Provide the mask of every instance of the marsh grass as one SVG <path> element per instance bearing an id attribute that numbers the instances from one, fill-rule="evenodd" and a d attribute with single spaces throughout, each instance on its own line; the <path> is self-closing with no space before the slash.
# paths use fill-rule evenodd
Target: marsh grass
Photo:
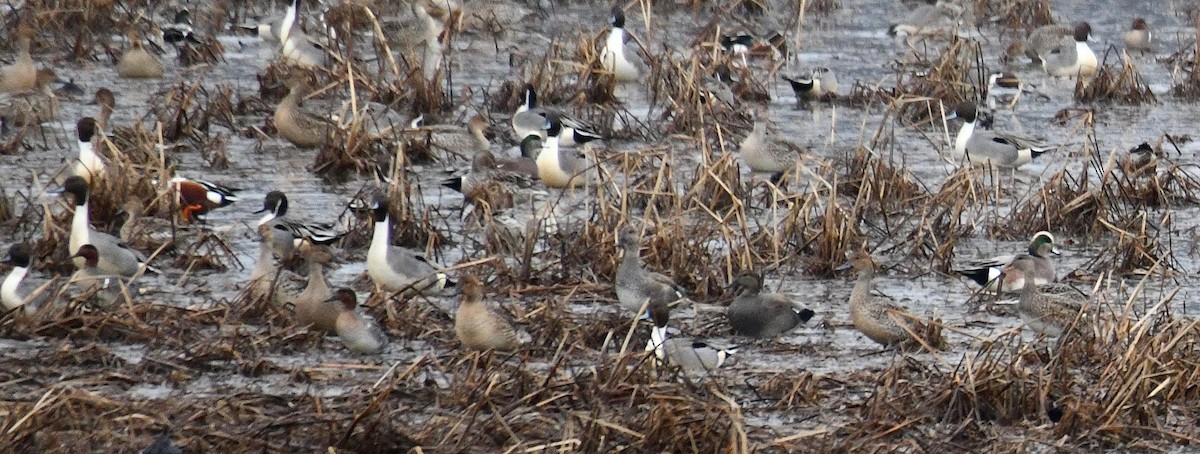
<path id="1" fill-rule="evenodd" d="M 1096 73 L 1089 81 L 1081 77 L 1076 82 L 1074 96 L 1077 101 L 1085 103 L 1100 102 L 1106 102 L 1130 104 L 1156 103 L 1157 99 L 1134 65 L 1131 58 L 1122 51 L 1120 69 L 1115 69 L 1106 64 L 1109 54 L 1107 52 Z"/>

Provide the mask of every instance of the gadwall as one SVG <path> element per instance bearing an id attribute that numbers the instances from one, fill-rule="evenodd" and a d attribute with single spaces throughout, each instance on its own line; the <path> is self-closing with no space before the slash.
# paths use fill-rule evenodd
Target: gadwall
<path id="1" fill-rule="evenodd" d="M 806 308 L 800 308 L 789 298 L 780 294 L 761 294 L 762 278 L 757 272 L 743 272 L 737 276 L 731 286 L 740 287 L 741 291 L 733 300 L 727 310 L 727 319 L 734 331 L 739 334 L 759 338 L 774 337 L 787 332 L 806 322 L 814 316 L 814 312 Z"/>

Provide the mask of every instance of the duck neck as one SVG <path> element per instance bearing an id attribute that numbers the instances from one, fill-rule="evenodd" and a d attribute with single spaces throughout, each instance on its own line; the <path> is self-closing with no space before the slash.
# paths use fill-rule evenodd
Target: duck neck
<path id="1" fill-rule="evenodd" d="M 261 244 L 259 254 L 254 268 L 250 276 L 250 280 L 254 281 L 274 274 L 276 268 L 270 243 L 265 240 Z"/>
<path id="2" fill-rule="evenodd" d="M 89 222 L 89 212 L 87 199 L 85 198 L 82 204 L 77 204 L 73 215 L 71 237 L 82 241 L 86 241 L 87 233 L 90 227 Z M 83 245 L 83 243 L 74 246 L 73 250 Z"/>
<path id="3" fill-rule="evenodd" d="M 955 151 L 959 156 L 966 155 L 966 146 L 975 128 L 975 121 L 971 121 L 969 122 L 965 122 L 961 127 L 955 141 Z"/>
<path id="4" fill-rule="evenodd" d="M 310 266 L 307 286 L 305 291 L 317 292 L 317 294 L 324 295 L 331 293 L 328 287 L 324 274 L 324 265 L 320 263 L 310 262 Z"/>
<path id="5" fill-rule="evenodd" d="M 624 256 L 618 271 L 621 274 L 637 274 L 641 272 L 641 267 L 638 246 L 634 245 L 625 248 Z"/>
<path id="6" fill-rule="evenodd" d="M 374 258 L 378 259 L 385 258 L 387 254 L 387 250 L 390 245 L 390 229 L 388 217 L 384 217 L 375 222 L 372 238 L 368 253 L 368 259 Z"/>
<path id="7" fill-rule="evenodd" d="M 0 301 L 5 309 L 12 310 L 24 303 L 23 298 L 18 292 L 19 287 L 22 281 L 27 274 L 28 268 L 20 266 L 16 266 L 10 272 L 0 286 Z"/>
<path id="8" fill-rule="evenodd" d="M 668 337 L 667 326 L 654 326 L 651 331 L 650 345 L 648 346 L 647 350 L 653 349 L 657 358 L 664 359 L 665 353 L 664 345 Z"/>
<path id="9" fill-rule="evenodd" d="M 875 274 L 873 267 L 869 267 L 859 271 L 858 274 L 855 285 L 852 290 L 852 302 L 864 302 L 868 300 L 872 281 Z"/>

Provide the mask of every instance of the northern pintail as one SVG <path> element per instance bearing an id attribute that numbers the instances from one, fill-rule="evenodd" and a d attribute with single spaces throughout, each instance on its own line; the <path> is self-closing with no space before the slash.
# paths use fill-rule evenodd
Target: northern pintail
<path id="1" fill-rule="evenodd" d="M 719 349 L 704 342 L 681 338 L 675 338 L 669 337 L 668 328 L 670 308 L 663 306 L 656 306 L 651 309 L 651 317 L 654 323 L 646 351 L 654 351 L 656 358 L 671 365 L 677 366 L 686 373 L 695 374 L 711 372 L 721 367 L 731 355 L 735 353 L 737 349 Z"/>
<path id="2" fill-rule="evenodd" d="M 287 62 L 294 65 L 307 68 L 322 67 L 325 62 L 325 52 L 317 46 L 303 30 L 298 22 L 300 11 L 301 0 L 293 0 L 286 11 L 279 30 L 279 37 L 282 58 Z"/>
<path id="3" fill-rule="evenodd" d="M 293 77 L 287 81 L 287 85 L 290 90 L 274 111 L 274 124 L 280 135 L 299 148 L 312 148 L 321 146 L 325 143 L 334 125 L 329 119 L 306 111 L 301 108 L 301 104 L 304 99 L 312 90 L 307 81 L 300 77 Z"/>
<path id="4" fill-rule="evenodd" d="M 625 15 L 620 6 L 614 6 L 611 11 L 611 21 L 612 27 L 600 55 L 602 68 L 606 71 L 613 74 L 614 78 L 617 82 L 633 82 L 639 80 L 646 72 L 644 63 L 633 47 L 627 44 L 628 33 L 625 29 Z"/>
<path id="5" fill-rule="evenodd" d="M 162 40 L 167 43 L 177 45 L 186 42 L 197 44 L 203 43 L 194 37 L 194 30 L 190 18 L 190 11 L 185 8 L 177 11 L 171 23 L 160 26 L 162 33 Z"/>
<path id="6" fill-rule="evenodd" d="M 920 333 L 925 329 L 905 310 L 871 294 L 873 280 L 878 264 L 866 251 L 858 250 L 850 256 L 850 266 L 859 274 L 849 297 L 851 318 L 855 327 L 870 339 L 885 346 L 892 346 L 902 344 L 911 338 L 909 332 Z"/>
<path id="7" fill-rule="evenodd" d="M 756 117 L 752 131 L 740 143 L 739 149 L 748 167 L 755 172 L 764 172 L 778 175 L 795 168 L 797 164 L 807 152 L 809 148 L 797 142 L 777 136 L 773 131 L 769 131 L 766 118 Z"/>
<path id="8" fill-rule="evenodd" d="M 425 137 L 432 147 L 454 154 L 465 153 L 469 154 L 481 151 L 490 150 L 490 143 L 485 134 L 489 124 L 487 118 L 480 114 L 476 114 L 470 119 L 466 128 L 455 125 L 443 125 L 419 126 L 411 132 L 417 137 Z"/>
<path id="9" fill-rule="evenodd" d="M 94 151 L 93 141 L 97 132 L 97 123 L 92 117 L 84 117 L 78 121 L 76 127 L 79 155 L 72 167 L 72 174 L 84 178 L 88 183 L 105 178 L 107 168 L 103 159 Z"/>
<path id="10" fill-rule="evenodd" d="M 923 4 L 919 6 L 902 19 L 891 24 L 888 30 L 888 34 L 893 36 L 902 35 L 910 37 L 924 35 L 939 35 L 953 32 L 966 12 L 966 7 L 957 1 L 951 0 L 939 0 L 933 4 Z"/>
<path id="11" fill-rule="evenodd" d="M 1048 74 L 1057 77 L 1073 77 L 1077 76 L 1089 77 L 1095 74 L 1098 64 L 1096 55 L 1090 48 L 1087 43 L 1090 36 L 1091 28 L 1087 22 L 1082 22 L 1076 25 L 1071 36 L 1062 38 L 1044 54 L 1039 54 L 1042 60 L 1043 67 Z"/>
<path id="12" fill-rule="evenodd" d="M 367 256 L 367 266 L 368 274 L 376 285 L 389 292 L 410 291 L 428 295 L 441 291 L 447 285 L 448 277 L 444 272 L 439 271 L 440 267 L 429 262 L 424 255 L 408 249 L 390 245 L 391 229 L 389 221 L 388 204 L 385 199 L 377 198 L 372 209 L 372 215 L 375 221 L 372 239 Z"/>
<path id="13" fill-rule="evenodd" d="M 76 252 L 85 244 L 90 244 L 97 249 L 99 254 L 98 269 L 107 274 L 125 277 L 132 277 L 144 271 L 147 266 L 145 257 L 118 239 L 108 234 L 91 229 L 89 219 L 89 188 L 86 180 L 78 176 L 71 176 L 64 182 L 64 192 L 73 195 L 75 206 L 69 240 L 69 252 Z M 83 268 L 85 260 L 80 255 L 75 265 Z"/>
<path id="14" fill-rule="evenodd" d="M 170 180 L 170 186 L 176 192 L 178 201 L 181 207 L 181 213 L 183 220 L 194 221 L 211 210 L 229 205 L 240 200 L 236 195 L 237 189 L 201 180 L 195 180 L 177 176 Z"/>
<path id="15" fill-rule="evenodd" d="M 1143 18 L 1139 17 L 1134 19 L 1130 29 L 1124 32 L 1122 36 L 1126 50 L 1150 51 L 1154 50 L 1155 46 L 1152 33 L 1148 28 L 1148 24 Z"/>
<path id="16" fill-rule="evenodd" d="M 331 302 L 337 306 L 339 310 L 335 324 L 336 333 L 344 345 L 351 350 L 363 354 L 376 354 L 382 352 L 389 340 L 375 320 L 364 315 L 357 311 L 357 297 L 354 291 L 347 288 L 340 288 L 335 292 Z"/>
<path id="17" fill-rule="evenodd" d="M 485 351 L 487 350 L 510 351 L 517 349 L 519 344 L 515 329 L 506 319 L 491 311 L 482 300 L 483 285 L 477 277 L 468 274 L 462 277 L 461 282 L 462 299 L 455 316 L 454 326 L 456 335 L 466 349 Z"/>
<path id="18" fill-rule="evenodd" d="M 1023 85 L 1020 79 L 1012 73 L 1004 72 L 995 72 L 989 75 L 987 89 L 986 100 L 987 108 L 995 110 L 999 104 L 1006 108 L 1011 109 L 1015 107 L 1023 91 Z"/>
<path id="19" fill-rule="evenodd" d="M 131 46 L 119 59 L 116 66 L 117 74 L 123 78 L 135 78 L 139 79 L 152 78 L 161 78 L 164 73 L 164 64 L 144 48 L 140 35 L 136 30 L 132 29 L 127 33 Z"/>
<path id="20" fill-rule="evenodd" d="M 963 102 L 956 108 L 955 115 L 964 121 L 955 139 L 954 154 L 955 161 L 961 161 L 964 156 L 972 164 L 984 166 L 992 165 L 999 168 L 1014 169 L 1030 162 L 1035 158 L 1058 147 L 1034 145 L 1029 139 L 988 130 L 976 129 L 977 109 L 972 102 Z"/>
<path id="21" fill-rule="evenodd" d="M 537 164 L 531 159 L 522 157 L 514 160 L 499 160 L 489 151 L 478 151 L 474 156 L 469 172 L 461 176 L 446 180 L 443 185 L 459 192 L 469 199 L 483 195 L 481 192 L 494 188 L 509 196 L 513 195 L 519 188 L 527 188 L 532 186 L 532 180 L 537 178 Z"/>
<path id="22" fill-rule="evenodd" d="M 755 37 L 747 31 L 743 30 L 730 33 L 724 33 L 719 37 L 718 42 L 724 52 L 733 56 L 740 60 L 740 67 L 745 68 L 749 66 L 746 55 L 755 43 Z"/>
<path id="23" fill-rule="evenodd" d="M 620 306 L 635 313 L 644 310 L 648 313 L 653 306 L 668 305 L 683 300 L 685 296 L 682 290 L 668 277 L 662 274 L 644 269 L 640 261 L 640 250 L 641 236 L 634 226 L 626 226 L 618 233 L 618 242 L 625 254 L 618 267 L 614 286 Z"/>
<path id="24" fill-rule="evenodd" d="M 1027 284 L 1022 289 L 1017 309 L 1024 323 L 1036 332 L 1054 337 L 1061 336 L 1072 324 L 1080 314 L 1087 301 L 1077 299 L 1041 293 L 1039 289 L 1039 284 Z M 1029 261 L 1016 264 L 1017 271 L 1029 274 L 1037 272 Z"/>
<path id="25" fill-rule="evenodd" d="M 412 50 L 421 48 L 432 49 L 438 45 L 438 38 L 445 30 L 445 23 L 432 16 L 426 6 L 425 1 L 418 0 L 409 2 L 407 12 L 401 8 L 401 14 L 379 18 L 380 27 L 389 43 L 393 45 L 394 49 L 404 54 L 408 54 Z M 434 3 L 442 3 L 436 0 Z"/>
<path id="26" fill-rule="evenodd" d="M 20 308 L 26 313 L 31 313 L 52 294 L 44 289 L 37 290 L 28 288 L 24 281 L 32 264 L 32 248 L 26 243 L 16 243 L 9 248 L 5 263 L 11 263 L 13 267 L 0 286 L 0 303 L 5 311 L 10 311 Z"/>
<path id="27" fill-rule="evenodd" d="M 808 102 L 836 97 L 838 84 L 836 77 L 831 69 L 822 67 L 812 70 L 809 74 L 796 77 L 791 77 L 784 75 L 780 77 L 789 83 L 798 101 L 803 102 Z"/>
<path id="28" fill-rule="evenodd" d="M 293 297 L 291 301 L 294 306 L 297 319 L 300 325 L 306 325 L 323 332 L 330 333 L 336 333 L 336 322 L 341 309 L 339 304 L 328 304 L 334 296 L 325 277 L 325 267 L 332 262 L 332 254 L 327 246 L 321 245 L 303 244 L 300 249 L 301 254 L 308 264 L 308 275 L 307 284 L 301 292 Z"/>
<path id="29" fill-rule="evenodd" d="M 106 88 L 99 88 L 95 94 L 92 103 L 99 105 L 99 112 L 95 118 L 97 131 L 103 135 L 108 129 L 110 120 L 115 107 L 115 97 L 112 91 Z"/>
<path id="30" fill-rule="evenodd" d="M 572 146 L 604 138 L 598 133 L 593 128 L 567 114 L 560 109 L 539 107 L 536 90 L 532 84 L 526 84 L 523 90 L 525 102 L 518 107 L 511 120 L 512 126 L 518 137 L 522 139 L 534 134 L 545 140 L 546 135 L 547 115 L 555 114 L 563 126 L 559 137 L 560 146 Z"/>
<path id="31" fill-rule="evenodd" d="M 551 115 L 547 119 L 546 138 L 542 144 L 542 148 L 536 160 L 539 178 L 549 187 L 563 188 L 583 186 L 592 181 L 592 175 L 588 168 L 587 164 L 577 151 L 562 147 L 559 140 L 562 129 L 562 124 L 555 116 Z"/>
<path id="32" fill-rule="evenodd" d="M 31 37 L 35 33 L 30 29 L 23 26 L 18 28 L 16 35 L 18 52 L 15 60 L 12 64 L 0 67 L 0 93 L 11 92 L 34 89 L 36 85 L 37 69 L 30 54 Z"/>
<path id="33" fill-rule="evenodd" d="M 3 94 L 0 98 L 0 114 L 4 119 L 6 123 L 20 127 L 35 126 L 42 123 L 54 120 L 58 110 L 58 98 L 53 92 L 51 85 L 57 78 L 54 72 L 48 68 L 43 68 L 36 71 L 35 89 L 8 93 Z"/>
<path id="34" fill-rule="evenodd" d="M 275 305 L 281 306 L 288 302 L 303 289 L 299 276 L 288 270 L 280 268 L 279 262 L 291 259 L 295 255 L 294 238 L 290 230 L 279 224 L 270 224 L 257 227 L 261 237 L 259 256 L 249 278 L 249 295 L 254 300 L 268 300 Z"/>
<path id="35" fill-rule="evenodd" d="M 296 240 L 306 240 L 315 244 L 330 244 L 342 237 L 346 233 L 338 231 L 332 223 L 305 222 L 291 219 L 286 217 L 289 206 L 287 196 L 281 191 L 276 190 L 268 193 L 264 199 L 263 208 L 254 213 L 267 213 L 257 222 L 259 226 L 269 223 L 277 223 L 289 229 Z"/>
<path id="36" fill-rule="evenodd" d="M 956 272 L 968 277 L 980 285 L 992 291 L 1010 292 L 1020 290 L 1031 281 L 1037 285 L 1045 285 L 1057 279 L 1055 265 L 1049 254 L 1059 255 L 1060 251 L 1056 248 L 1054 235 L 1045 231 L 1039 231 L 1031 238 L 1026 254 L 1008 254 L 969 263 L 967 267 Z M 1029 263 L 1029 271 L 1025 271 L 1023 263 Z M 1006 277 L 1002 283 L 998 279 L 1002 274 Z"/>
<path id="37" fill-rule="evenodd" d="M 139 286 L 126 276 L 119 276 L 104 270 L 99 265 L 103 259 L 103 254 L 96 246 L 89 244 L 83 244 L 73 258 L 83 258 L 85 264 L 71 277 L 69 284 L 77 287 L 81 295 L 93 295 L 101 305 L 110 305 L 119 301 L 132 301 L 133 297 L 139 294 Z"/>
<path id="38" fill-rule="evenodd" d="M 734 331 L 739 334 L 759 338 L 774 337 L 787 332 L 806 322 L 814 316 L 814 312 L 806 308 L 800 308 L 789 298 L 780 294 L 761 294 L 762 278 L 757 272 L 742 272 L 730 286 L 740 287 L 741 291 L 733 300 L 727 310 L 727 319 Z"/>

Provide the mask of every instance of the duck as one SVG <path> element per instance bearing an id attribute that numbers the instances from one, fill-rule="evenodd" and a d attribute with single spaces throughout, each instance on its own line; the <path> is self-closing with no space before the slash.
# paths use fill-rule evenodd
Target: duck
<path id="1" fill-rule="evenodd" d="M 73 195 L 75 207 L 69 239 L 68 250 L 78 252 L 83 245 L 90 244 L 97 250 L 99 255 L 97 268 L 105 274 L 122 277 L 133 277 L 146 271 L 148 267 L 145 257 L 112 235 L 91 229 L 89 219 L 89 188 L 86 180 L 78 176 L 71 176 L 64 183 L 64 192 Z M 76 266 L 82 268 L 86 262 L 84 256 L 74 255 L 80 259 L 76 261 Z"/>
<path id="2" fill-rule="evenodd" d="M 1015 169 L 1028 163 L 1045 153 L 1058 148 L 1054 146 L 1034 145 L 1030 139 L 988 130 L 980 130 L 976 129 L 977 109 L 973 103 L 963 101 L 955 111 L 955 115 L 964 121 L 955 139 L 954 154 L 956 161 L 961 161 L 965 157 L 970 163 L 981 166 L 992 166 L 1005 169 Z"/>
<path id="3" fill-rule="evenodd" d="M 108 130 L 109 125 L 109 121 L 114 111 L 115 105 L 115 97 L 112 91 L 106 88 L 101 88 L 96 91 L 91 104 L 99 105 L 99 111 L 95 119 L 96 125 L 96 129 L 102 134 Z"/>
<path id="4" fill-rule="evenodd" d="M 438 38 L 445 30 L 444 22 L 438 20 L 429 13 L 424 1 L 419 0 L 410 2 L 408 10 L 396 15 L 385 17 L 379 19 L 380 26 L 388 40 L 392 44 L 394 49 L 406 54 L 413 50 L 422 48 L 431 49 L 439 45 Z"/>
<path id="5" fill-rule="evenodd" d="M 177 11 L 171 23 L 161 26 L 162 37 L 162 41 L 176 46 L 186 42 L 194 44 L 203 44 L 200 40 L 196 39 L 194 35 L 194 30 L 190 18 L 190 11 L 185 8 Z"/>
<path id="6" fill-rule="evenodd" d="M 1025 325 L 1037 333 L 1053 337 L 1059 337 L 1072 325 L 1088 301 L 1041 293 L 1039 289 L 1040 284 L 1027 282 L 1021 289 L 1021 295 L 1017 305 L 1017 309 Z M 1016 271 L 1027 274 L 1032 274 L 1037 272 L 1032 262 L 1022 262 L 1013 264 Z"/>
<path id="7" fill-rule="evenodd" d="M 620 306 L 637 314 L 648 313 L 655 306 L 672 304 L 685 299 L 685 294 L 670 278 L 662 274 L 644 269 L 640 261 L 640 250 L 641 236 L 634 226 L 626 226 L 618 233 L 618 241 L 624 255 L 618 267 L 614 287 Z"/>
<path id="8" fill-rule="evenodd" d="M 36 67 L 30 53 L 31 40 L 35 32 L 26 26 L 19 26 L 16 33 L 18 53 L 13 63 L 0 68 L 0 93 L 6 93 L 31 90 L 35 89 L 38 76 Z"/>
<path id="9" fill-rule="evenodd" d="M 164 65 L 160 60 L 144 48 L 140 35 L 134 28 L 127 33 L 131 46 L 119 59 L 116 66 L 118 76 L 122 78 L 145 79 L 162 78 L 164 73 Z"/>
<path id="10" fill-rule="evenodd" d="M 43 68 L 36 71 L 34 89 L 15 92 L 5 93 L 0 99 L 0 115 L 6 123 L 21 127 L 35 126 L 55 119 L 57 115 L 59 100 L 52 90 L 51 85 L 58 78 L 50 68 Z"/>
<path id="11" fill-rule="evenodd" d="M 197 180 L 176 176 L 169 181 L 169 185 L 177 193 L 177 200 L 181 207 L 181 217 L 188 222 L 199 220 L 199 216 L 203 215 L 214 209 L 228 206 L 240 200 L 236 193 L 239 189 L 234 188 L 202 180 Z"/>
<path id="12" fill-rule="evenodd" d="M 289 270 L 280 268 L 279 262 L 291 259 L 295 252 L 292 231 L 281 224 L 266 224 L 257 227 L 261 237 L 259 254 L 248 281 L 249 285 L 247 289 L 251 299 L 256 301 L 269 300 L 275 305 L 282 306 L 303 290 L 301 277 Z"/>
<path id="13" fill-rule="evenodd" d="M 480 114 L 476 114 L 469 120 L 467 128 L 451 125 L 439 125 L 419 127 L 410 132 L 411 136 L 424 137 L 432 147 L 451 153 L 471 152 L 476 153 L 489 150 L 491 145 L 485 134 L 489 125 L 487 118 Z"/>
<path id="14" fill-rule="evenodd" d="M 587 172 L 586 163 L 576 151 L 563 149 L 560 145 L 559 138 L 562 131 L 562 123 L 552 114 L 547 120 L 546 138 L 542 144 L 542 148 L 535 161 L 538 168 L 538 176 L 546 186 L 557 188 L 569 188 L 587 185 L 592 179 L 591 172 Z"/>
<path id="15" fill-rule="evenodd" d="M 1006 108 L 1011 109 L 1015 107 L 1023 91 L 1024 87 L 1022 81 L 1015 75 L 1008 72 L 998 71 L 990 74 L 988 78 L 988 82 L 986 94 L 986 104 L 989 109 L 995 110 L 999 104 Z"/>
<path id="16" fill-rule="evenodd" d="M 367 271 L 372 281 L 379 287 L 389 292 L 412 291 L 427 295 L 439 292 L 448 284 L 448 276 L 439 270 L 441 266 L 436 266 L 427 260 L 424 255 L 408 249 L 390 245 L 389 205 L 386 199 L 379 197 L 374 200 L 372 211 L 374 226 L 372 238 L 367 255 Z"/>
<path id="17" fill-rule="evenodd" d="M 727 319 L 736 334 L 758 338 L 771 338 L 790 331 L 811 319 L 815 314 L 812 310 L 805 308 L 798 308 L 790 298 L 780 294 L 761 294 L 763 280 L 760 274 L 751 271 L 747 271 L 738 275 L 730 285 L 741 289 L 726 311 Z"/>
<path id="18" fill-rule="evenodd" d="M 274 111 L 274 124 L 280 136 L 298 147 L 303 149 L 319 147 L 325 143 L 334 126 L 330 120 L 306 111 L 301 108 L 301 103 L 312 89 L 308 82 L 301 77 L 297 76 L 288 80 L 286 84 L 290 90 Z"/>
<path id="19" fill-rule="evenodd" d="M 1049 75 L 1057 77 L 1089 77 L 1095 74 L 1098 66 L 1098 59 L 1087 43 L 1090 36 L 1091 28 L 1087 22 L 1082 22 L 1076 25 L 1071 36 L 1062 38 L 1044 54 L 1039 54 L 1044 69 Z"/>
<path id="20" fill-rule="evenodd" d="M 297 22 L 300 10 L 300 0 L 293 0 L 286 12 L 279 27 L 279 39 L 281 47 L 281 56 L 285 62 L 303 68 L 314 68 L 323 67 L 325 63 L 325 54 L 323 50 L 317 47 L 310 37 L 305 33 Z"/>
<path id="21" fill-rule="evenodd" d="M 1155 43 L 1152 35 L 1144 18 L 1139 17 L 1134 19 L 1130 29 L 1124 32 L 1122 36 L 1126 50 L 1153 51 L 1155 47 Z"/>
<path id="22" fill-rule="evenodd" d="M 719 349 L 704 342 L 691 340 L 684 338 L 669 338 L 668 329 L 670 307 L 659 305 L 651 309 L 651 317 L 654 323 L 651 333 L 651 337 L 646 347 L 645 351 L 653 351 L 658 360 L 678 367 L 683 371 L 690 374 L 709 373 L 721 367 L 729 357 L 736 353 L 736 349 Z"/>
<path id="23" fill-rule="evenodd" d="M 903 36 L 938 35 L 949 33 L 958 25 L 960 17 L 966 13 L 966 8 L 954 0 L 939 0 L 933 4 L 923 4 L 910 12 L 907 16 L 899 21 L 891 24 L 887 33 L 892 36 Z"/>
<path id="24" fill-rule="evenodd" d="M 501 192 L 509 196 L 513 194 L 520 188 L 528 188 L 532 186 L 532 180 L 537 179 L 537 170 L 536 163 L 528 158 L 518 158 L 514 160 L 501 160 L 489 151 L 479 151 L 475 155 L 468 173 L 444 181 L 443 186 L 459 192 L 469 199 L 481 195 L 481 190 L 499 186 Z"/>
<path id="25" fill-rule="evenodd" d="M 316 245 L 304 244 L 298 249 L 309 265 L 308 270 L 307 284 L 302 291 L 291 298 L 291 302 L 294 306 L 297 319 L 300 325 L 309 326 L 315 330 L 327 333 L 336 333 L 336 323 L 340 310 L 340 305 L 328 304 L 334 295 L 327 282 L 324 271 L 325 267 L 332 262 L 332 254 L 326 245 Z"/>
<path id="26" fill-rule="evenodd" d="M 1028 246 L 1027 253 L 1003 255 L 984 260 L 969 263 L 967 267 L 956 272 L 968 277 L 978 284 L 992 291 L 1009 292 L 1019 291 L 1031 281 L 1036 285 L 1045 285 L 1055 281 L 1057 277 L 1054 262 L 1049 255 L 1060 255 L 1060 251 L 1055 245 L 1055 238 L 1049 231 L 1039 231 L 1033 235 Z M 1024 263 L 1030 263 L 1030 272 L 1023 271 Z M 1006 279 L 998 280 L 1003 275 Z"/>
<path id="27" fill-rule="evenodd" d="M 81 295 L 93 295 L 102 306 L 108 306 L 121 300 L 132 301 L 133 296 L 140 294 L 138 287 L 131 278 L 114 275 L 100 268 L 102 256 L 98 248 L 90 244 L 83 244 L 73 258 L 83 258 L 84 264 L 70 279 L 68 284 L 76 286 Z"/>
<path id="28" fill-rule="evenodd" d="M 282 191 L 274 190 L 267 194 L 264 200 L 263 207 L 254 214 L 267 213 L 257 222 L 258 227 L 270 223 L 280 224 L 291 231 L 296 241 L 305 240 L 315 244 L 324 245 L 332 244 L 346 234 L 338 231 L 332 223 L 322 223 L 298 221 L 286 217 L 289 206 L 287 196 Z"/>
<path id="29" fill-rule="evenodd" d="M 455 314 L 454 327 L 456 335 L 465 349 L 484 351 L 488 350 L 511 351 L 518 349 L 519 343 L 515 329 L 507 320 L 488 309 L 482 299 L 483 284 L 477 277 L 468 274 L 462 277 L 461 281 L 462 293 L 461 302 Z"/>
<path id="30" fill-rule="evenodd" d="M 786 75 L 781 75 L 781 78 L 789 83 L 796 97 L 799 102 L 809 102 L 824 99 L 830 99 L 837 96 L 837 88 L 838 86 L 836 76 L 830 68 L 820 67 L 812 70 L 809 74 L 796 77 L 790 77 Z"/>
<path id="31" fill-rule="evenodd" d="M 23 283 L 32 265 L 32 249 L 27 243 L 17 243 L 10 246 L 4 262 L 12 265 L 13 267 L 0 285 L 0 304 L 6 312 L 21 309 L 24 313 L 29 314 L 34 313 L 39 306 L 51 296 L 51 292 L 46 291 L 44 284 L 41 288 L 31 289 Z"/>
<path id="32" fill-rule="evenodd" d="M 54 81 L 60 85 L 52 90 L 55 96 L 59 98 L 64 98 L 73 100 L 78 98 L 82 98 L 86 93 L 82 87 L 75 82 L 74 77 L 62 82 L 61 78 Z"/>
<path id="33" fill-rule="evenodd" d="M 93 141 L 97 133 L 97 122 L 92 117 L 84 117 L 77 121 L 76 128 L 79 154 L 78 159 L 72 164 L 72 175 L 79 176 L 89 183 L 105 178 L 107 170 L 106 162 L 95 152 Z"/>
<path id="34" fill-rule="evenodd" d="M 886 347 L 898 346 L 911 340 L 909 332 L 920 333 L 926 331 L 925 327 L 904 309 L 871 295 L 872 283 L 878 264 L 866 251 L 860 249 L 850 256 L 850 266 L 859 274 L 849 297 L 851 319 L 856 329 L 872 340 Z"/>
<path id="35" fill-rule="evenodd" d="M 794 169 L 799 161 L 806 155 L 810 148 L 799 143 L 779 136 L 769 130 L 766 119 L 756 116 L 752 131 L 740 142 L 739 149 L 746 164 L 752 172 L 769 173 L 776 175 L 776 179 L 788 170 Z"/>
<path id="36" fill-rule="evenodd" d="M 388 342 L 388 338 L 376 322 L 371 318 L 364 316 L 356 310 L 357 304 L 357 296 L 353 290 L 346 288 L 338 288 L 331 300 L 339 309 L 335 325 L 335 331 L 342 343 L 351 350 L 361 354 L 376 354 L 381 353 Z"/>
<path id="37" fill-rule="evenodd" d="M 625 29 L 625 15 L 620 6 L 614 6 L 611 11 L 611 23 L 612 27 L 600 54 L 602 68 L 613 75 L 615 81 L 619 83 L 634 82 L 639 80 L 646 72 L 644 63 L 633 49 L 626 42 L 628 33 Z"/>
<path id="38" fill-rule="evenodd" d="M 602 135 L 596 132 L 594 128 L 558 109 L 539 107 L 536 90 L 532 83 L 527 83 L 522 90 L 525 102 L 518 107 L 511 120 L 512 126 L 518 137 L 525 138 L 531 135 L 537 135 L 540 139 L 544 140 L 546 136 L 546 116 L 552 113 L 558 117 L 562 125 L 562 130 L 559 135 L 560 145 L 565 146 L 573 146 L 603 139 Z"/>

